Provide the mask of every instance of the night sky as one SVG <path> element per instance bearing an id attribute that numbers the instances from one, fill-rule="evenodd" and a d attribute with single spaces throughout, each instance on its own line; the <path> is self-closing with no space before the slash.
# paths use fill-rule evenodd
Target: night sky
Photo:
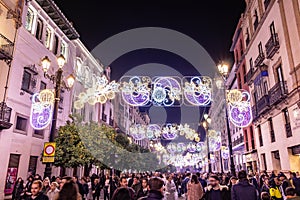
<path id="1" fill-rule="evenodd" d="M 120 32 L 131 29 L 141 27 L 161 27 L 175 30 L 190 36 L 203 46 L 208 52 L 216 63 L 221 60 L 225 60 L 232 63 L 232 54 L 229 50 L 236 25 L 241 15 L 245 8 L 245 0 L 224 0 L 202 1 L 198 5 L 190 1 L 181 1 L 181 3 L 166 0 L 160 1 L 94 1 L 54 0 L 66 16 L 74 25 L 74 26 L 79 33 L 84 44 L 91 50 L 98 44 L 104 40 Z M 121 66 L 123 68 L 130 68 L 130 66 Z M 162 58 L 161 63 L 166 62 Z M 116 68 L 120 66 L 110 66 Z M 145 54 L 150 55 L 146 51 Z"/>
<path id="2" fill-rule="evenodd" d="M 103 41 L 112 36 L 121 32 L 135 28 L 146 27 L 159 27 L 171 29 L 178 31 L 192 38 L 205 48 L 215 62 L 225 61 L 230 64 L 234 61 L 230 48 L 234 32 L 239 19 L 245 8 L 245 0 L 222 0 L 200 1 L 196 4 L 190 1 L 180 1 L 181 3 L 166 0 L 158 1 L 93 1 L 89 0 L 85 1 L 69 0 L 54 0 L 65 15 L 73 24 L 76 29 L 79 33 L 84 44 L 91 50 Z M 171 53 L 154 49 L 143 49 L 131 52 L 121 56 L 110 64 L 112 70 L 112 79 L 119 80 L 123 74 L 134 67 L 140 65 L 148 63 L 158 63 L 176 68 L 180 68 L 180 66 L 185 66 L 184 71 L 180 71 L 184 76 L 193 74 L 195 70 L 187 61 Z M 167 113 L 167 122 L 180 122 L 180 109 L 176 108 L 165 108 Z M 199 109 L 200 113 L 204 112 Z"/>

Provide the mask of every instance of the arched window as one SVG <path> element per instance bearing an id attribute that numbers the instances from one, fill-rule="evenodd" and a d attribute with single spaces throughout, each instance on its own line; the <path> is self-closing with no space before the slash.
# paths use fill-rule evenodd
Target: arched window
<path id="1" fill-rule="evenodd" d="M 48 27 L 46 30 L 45 43 L 46 48 L 48 48 L 49 50 L 50 46 L 51 36 L 51 31 Z"/>
<path id="2" fill-rule="evenodd" d="M 34 12 L 29 8 L 28 7 L 27 16 L 26 14 L 25 28 L 29 31 L 31 32 L 32 30 L 33 21 L 34 17 Z"/>
<path id="3" fill-rule="evenodd" d="M 37 25 L 35 37 L 39 40 L 41 41 L 43 32 L 43 23 L 41 19 L 38 19 L 37 21 Z"/>

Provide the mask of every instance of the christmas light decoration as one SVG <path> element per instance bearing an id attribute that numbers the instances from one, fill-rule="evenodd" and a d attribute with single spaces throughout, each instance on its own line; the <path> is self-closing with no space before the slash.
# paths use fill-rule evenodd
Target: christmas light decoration
<path id="1" fill-rule="evenodd" d="M 162 138 L 166 140 L 174 140 L 178 135 L 178 131 L 176 125 L 172 124 L 166 124 L 162 129 Z"/>
<path id="2" fill-rule="evenodd" d="M 141 77 L 135 76 L 133 77 L 122 77 L 121 82 L 122 80 L 121 92 L 124 102 L 132 106 L 145 106 L 149 103 L 150 99 L 151 83 L 151 79 L 148 77 Z M 127 79 L 128 79 L 129 78 L 129 82 L 123 81 Z"/>
<path id="3" fill-rule="evenodd" d="M 52 90 L 46 90 L 48 89 L 44 90 L 43 90 L 39 93 L 34 94 L 32 97 L 32 102 L 30 118 L 30 123 L 32 127 L 36 130 L 41 130 L 46 128 L 50 123 L 52 119 L 52 114 L 54 99 L 54 94 Z"/>
<path id="4" fill-rule="evenodd" d="M 252 112 L 250 102 L 250 94 L 246 90 L 242 90 L 234 89 L 236 90 L 231 90 L 227 92 L 227 98 L 228 106 L 229 118 L 230 120 L 235 126 L 240 127 L 246 127 L 250 125 L 252 121 Z"/>
<path id="5" fill-rule="evenodd" d="M 189 82 L 185 82 L 183 91 L 185 99 L 186 100 L 188 105 L 199 106 L 205 106 L 209 105 L 211 101 L 212 91 L 212 79 L 206 76 L 201 76 L 203 77 L 184 77 L 185 79 L 190 80 Z"/>

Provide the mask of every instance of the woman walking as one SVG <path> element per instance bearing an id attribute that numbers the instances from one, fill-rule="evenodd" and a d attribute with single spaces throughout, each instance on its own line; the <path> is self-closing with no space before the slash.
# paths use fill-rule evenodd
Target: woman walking
<path id="1" fill-rule="evenodd" d="M 201 183 L 199 181 L 197 176 L 196 175 L 192 175 L 191 181 L 188 183 L 187 188 L 187 199 L 190 200 L 198 200 L 202 198 L 203 196 L 203 189 Z"/>

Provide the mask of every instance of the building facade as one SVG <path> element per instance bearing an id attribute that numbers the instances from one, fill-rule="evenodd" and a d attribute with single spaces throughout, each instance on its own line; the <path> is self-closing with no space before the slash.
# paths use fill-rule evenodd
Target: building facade
<path id="1" fill-rule="evenodd" d="M 299 123 L 299 94 L 300 57 L 298 56 L 300 51 L 300 13 L 299 0 L 292 0 L 288 1 L 282 0 L 246 0 L 247 6 L 245 12 L 242 16 L 242 24 L 243 44 L 245 47 L 244 55 L 246 62 L 246 74 L 245 79 L 248 85 L 251 93 L 252 101 L 251 100 L 254 121 L 253 122 L 254 126 L 245 135 L 249 136 L 250 131 L 250 139 L 245 137 L 246 151 L 251 151 L 250 144 L 254 150 L 256 140 L 257 157 L 246 153 L 247 167 L 250 167 L 249 163 L 252 162 L 252 170 L 283 171 L 300 171 L 300 139 L 297 134 L 300 130 Z M 255 139 L 251 138 L 252 132 Z M 254 160 L 258 161 L 255 166 Z"/>

